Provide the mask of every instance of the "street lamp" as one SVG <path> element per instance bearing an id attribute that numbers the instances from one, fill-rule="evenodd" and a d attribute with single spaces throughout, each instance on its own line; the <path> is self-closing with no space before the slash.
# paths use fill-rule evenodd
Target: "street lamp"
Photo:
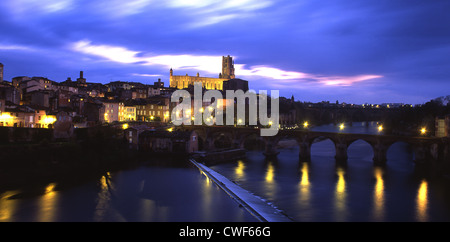
<path id="1" fill-rule="evenodd" d="M 340 123 L 339 129 L 342 130 L 346 127 L 345 126 L 343 122 L 341 125 Z"/>
<path id="2" fill-rule="evenodd" d="M 381 125 L 379 125 L 378 128 L 378 132 L 381 132 L 383 130 L 383 126 Z"/>
<path id="3" fill-rule="evenodd" d="M 425 127 L 422 127 L 422 129 L 420 131 L 421 134 L 424 135 L 425 135 L 427 131 Z"/>
<path id="4" fill-rule="evenodd" d="M 307 128 L 309 124 L 308 123 L 306 120 L 303 124 L 303 127 L 306 128 Z"/>

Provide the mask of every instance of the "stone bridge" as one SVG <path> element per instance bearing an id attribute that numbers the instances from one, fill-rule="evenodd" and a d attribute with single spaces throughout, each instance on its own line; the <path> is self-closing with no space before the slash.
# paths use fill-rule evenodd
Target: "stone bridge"
<path id="1" fill-rule="evenodd" d="M 424 163 L 430 160 L 441 161 L 450 159 L 449 138 L 423 137 L 381 135 L 325 132 L 320 132 L 305 130 L 280 130 L 276 136 L 261 137 L 259 128 L 224 126 L 178 126 L 177 129 L 190 130 L 195 130 L 203 144 L 203 150 L 210 151 L 215 149 L 214 142 L 220 138 L 226 138 L 230 143 L 232 148 L 244 148 L 245 141 L 250 137 L 255 137 L 264 142 L 265 146 L 264 154 L 267 156 L 275 156 L 279 153 L 277 150 L 277 145 L 280 140 L 287 139 L 292 139 L 296 140 L 299 147 L 299 161 L 310 161 L 311 157 L 311 145 L 318 139 L 330 139 L 334 144 L 336 153 L 335 158 L 337 162 L 344 162 L 348 159 L 347 148 L 354 142 L 358 140 L 362 140 L 368 143 L 372 147 L 374 156 L 373 160 L 375 164 L 385 164 L 387 160 L 387 151 L 392 144 L 396 142 L 404 142 L 412 146 L 414 154 L 414 161 L 417 163 Z"/>

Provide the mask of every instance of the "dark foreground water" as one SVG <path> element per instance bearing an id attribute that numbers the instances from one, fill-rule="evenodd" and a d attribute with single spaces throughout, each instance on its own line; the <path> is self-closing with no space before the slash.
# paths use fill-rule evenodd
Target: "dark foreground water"
<path id="1" fill-rule="evenodd" d="M 171 166 L 148 165 L 129 170 L 105 174 L 97 179 L 84 180 L 81 173 L 79 181 L 74 181 L 70 184 L 62 184 L 52 183 L 42 187 L 36 187 L 4 192 L 0 195 L 0 221 L 73 221 L 120 222 L 124 221 L 151 222 L 180 222 L 191 221 L 195 222 L 224 221 L 258 221 L 243 209 L 238 207 L 237 203 L 201 173 L 196 167 L 188 165 L 179 167 Z"/>
<path id="2" fill-rule="evenodd" d="M 372 159 L 373 153 L 370 146 L 363 141 L 356 141 L 348 148 L 349 160 L 345 166 L 337 165 L 334 159 L 334 145 L 329 139 L 313 144 L 311 163 L 298 163 L 298 147 L 291 141 L 282 141 L 284 147 L 276 159 L 267 160 L 260 151 L 247 152 L 247 159 L 210 167 L 239 184 L 244 188 L 273 204 L 296 221 L 450 221 L 450 185 L 445 181 L 433 179 L 414 165 L 412 152 L 406 143 L 396 143 L 389 149 L 387 166 L 382 168 L 373 166 Z M 0 190 L 0 221 L 195 221 L 257 221 L 221 190 L 190 164 L 161 166 L 149 164 L 128 170 L 108 173 L 96 178 L 85 178 L 81 173 L 79 180 L 67 183 L 38 185 L 11 191 Z M 356 124 L 352 127 L 346 127 L 345 132 L 368 133 L 377 132 L 375 123 L 368 127 Z M 333 126 L 315 128 L 322 131 L 333 131 L 339 128 Z"/>

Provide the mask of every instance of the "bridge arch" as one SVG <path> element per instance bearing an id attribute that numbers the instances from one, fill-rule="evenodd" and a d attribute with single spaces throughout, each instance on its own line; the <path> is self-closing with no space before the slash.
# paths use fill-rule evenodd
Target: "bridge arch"
<path id="1" fill-rule="evenodd" d="M 386 153 L 388 163 L 389 162 L 393 162 L 394 160 L 397 164 L 399 163 L 403 163 L 407 164 L 414 160 L 414 153 L 413 146 L 412 144 L 405 141 L 400 140 L 398 141 L 392 142 L 390 143 Z"/>
<path id="2" fill-rule="evenodd" d="M 347 152 L 349 158 L 368 160 L 372 161 L 374 157 L 375 153 L 374 148 L 374 144 L 371 142 L 361 138 L 353 140 L 352 140 L 348 143 Z"/>
<path id="3" fill-rule="evenodd" d="M 241 134 L 239 138 L 238 137 L 238 142 L 239 148 L 244 149 L 262 149 L 265 147 L 266 143 L 266 141 L 258 134 L 254 132 L 250 133 L 247 133 Z"/>
<path id="4" fill-rule="evenodd" d="M 310 142 L 311 156 L 314 155 L 321 154 L 325 154 L 325 156 L 333 156 L 333 158 L 336 154 L 336 142 L 334 139 L 327 136 L 318 136 L 311 139 Z"/>
<path id="5" fill-rule="evenodd" d="M 211 135 L 213 136 L 211 137 L 214 148 L 218 149 L 231 148 L 233 147 L 233 139 L 234 141 L 233 135 L 227 132 L 217 132 Z"/>

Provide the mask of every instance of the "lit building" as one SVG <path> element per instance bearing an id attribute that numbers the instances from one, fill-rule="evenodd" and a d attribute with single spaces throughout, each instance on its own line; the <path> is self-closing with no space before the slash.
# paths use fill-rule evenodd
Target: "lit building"
<path id="1" fill-rule="evenodd" d="M 229 54 L 227 57 L 223 56 L 222 59 L 222 73 L 220 73 L 218 78 L 204 77 L 200 77 L 199 73 L 195 76 L 189 76 L 186 74 L 185 76 L 177 75 L 173 75 L 173 71 L 174 70 L 170 69 L 170 87 L 181 89 L 187 88 L 192 85 L 196 82 L 201 82 L 203 88 L 210 89 L 223 90 L 223 82 L 235 78 L 234 69 L 234 63 L 231 56 L 230 58 Z"/>
<path id="2" fill-rule="evenodd" d="M 435 136 L 438 137 L 450 137 L 450 115 L 448 115 L 444 117 L 436 117 L 435 124 Z"/>
<path id="3" fill-rule="evenodd" d="M 47 115 L 46 111 L 42 109 L 34 109 L 27 106 L 18 106 L 14 108 L 6 108 L 0 115 L 0 126 L 15 127 L 40 128 L 53 128 L 53 124 L 55 123 L 56 119 L 56 115 Z"/>
<path id="4" fill-rule="evenodd" d="M 123 106 L 119 106 L 119 121 L 136 121 L 136 108 L 135 106 L 121 105 Z"/>
<path id="5" fill-rule="evenodd" d="M 119 118 L 120 113 L 121 111 L 123 116 L 123 110 L 124 104 L 120 102 L 116 101 L 107 101 L 109 102 L 104 102 L 104 109 L 103 121 L 107 123 L 110 123 L 116 121 L 120 121 Z"/>
<path id="6" fill-rule="evenodd" d="M 103 103 L 104 108 L 103 121 L 107 123 L 127 121 L 136 121 L 136 107 L 134 106 L 126 106 L 123 102 L 108 100 Z"/>
<path id="7" fill-rule="evenodd" d="M 169 112 L 168 108 L 163 101 L 159 100 L 150 100 L 146 99 L 148 100 L 135 100 L 134 104 L 136 108 L 136 114 L 137 120 L 142 121 L 157 121 L 168 122 L 170 118 Z"/>

